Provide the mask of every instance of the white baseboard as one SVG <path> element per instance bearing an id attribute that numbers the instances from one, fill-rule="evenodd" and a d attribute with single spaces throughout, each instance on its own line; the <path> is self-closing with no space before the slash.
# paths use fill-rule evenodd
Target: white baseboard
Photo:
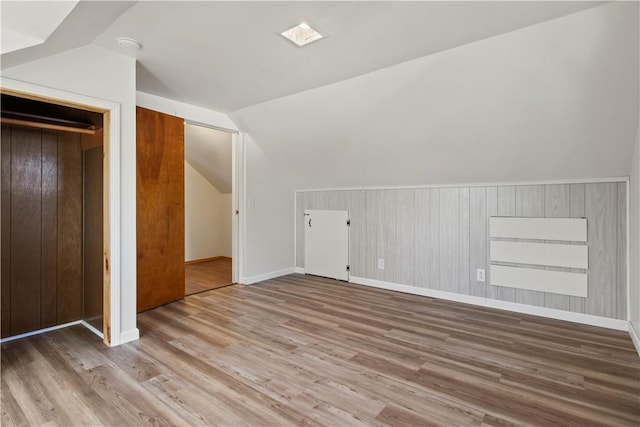
<path id="1" fill-rule="evenodd" d="M 84 320 L 81 320 L 80 323 L 92 332 L 101 338 L 104 339 L 104 334 L 96 328 Z"/>
<path id="2" fill-rule="evenodd" d="M 294 273 L 296 268 L 291 268 L 287 268 L 282 270 L 276 271 L 254 276 L 244 278 L 242 283 L 248 285 L 267 280 L 275 278 Z"/>
<path id="3" fill-rule="evenodd" d="M 629 327 L 628 325 L 629 330 L 629 334 L 637 352 L 640 357 L 640 335 L 634 326 L 632 322 L 629 322 Z"/>
<path id="4" fill-rule="evenodd" d="M 83 322 L 79 320 L 77 321 L 71 322 L 63 324 L 41 329 L 21 334 L 13 336 L 0 339 L 0 343 L 3 343 L 23 338 L 44 333 L 76 325 Z"/>
<path id="5" fill-rule="evenodd" d="M 0 339 L 0 343 L 7 342 L 27 337 L 52 331 L 80 324 L 90 330 L 101 338 L 104 338 L 104 334 L 83 320 L 76 321 L 67 323 L 22 334 Z M 137 328 L 121 333 L 121 341 L 115 345 L 122 344 L 139 339 L 139 331 Z"/>
<path id="6" fill-rule="evenodd" d="M 305 269 L 301 267 L 295 267 L 295 271 L 293 272 L 300 274 L 305 274 Z"/>
<path id="7" fill-rule="evenodd" d="M 128 342 L 134 341 L 139 339 L 139 330 L 136 328 L 121 332 L 120 337 L 120 342 L 116 345 L 124 344 Z"/>
<path id="8" fill-rule="evenodd" d="M 412 294 L 436 298 L 498 309 L 550 318 L 618 330 L 625 331 L 629 331 L 629 322 L 625 320 L 614 319 L 541 307 L 485 298 L 405 285 L 365 278 L 351 276 L 349 281 L 357 284 Z"/>

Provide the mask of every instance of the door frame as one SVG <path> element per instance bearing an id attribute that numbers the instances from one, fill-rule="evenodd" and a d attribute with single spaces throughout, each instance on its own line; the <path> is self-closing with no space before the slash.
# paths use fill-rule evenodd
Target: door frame
<path id="1" fill-rule="evenodd" d="M 120 152 L 121 142 L 120 137 L 121 119 L 120 104 L 105 100 L 6 78 L 2 78 L 0 85 L 0 93 L 38 101 L 70 107 L 103 114 L 103 127 L 104 131 L 103 142 L 103 264 L 103 342 L 109 346 L 115 346 L 121 344 L 121 310 L 120 297 L 121 293 L 120 234 L 121 227 L 120 220 L 120 206 L 121 202 L 120 185 Z M 86 322 L 79 321 L 96 333 L 95 328 L 89 327 Z"/>
<path id="2" fill-rule="evenodd" d="M 242 134 L 237 130 L 222 127 L 191 120 L 184 118 L 186 124 L 203 127 L 231 134 L 232 138 L 232 239 L 232 283 L 235 284 L 239 283 L 242 276 L 243 243 L 244 228 L 240 219 L 244 217 L 241 205 L 241 194 L 244 194 L 244 183 L 243 174 L 244 166 L 243 162 L 244 156 L 244 147 Z"/>

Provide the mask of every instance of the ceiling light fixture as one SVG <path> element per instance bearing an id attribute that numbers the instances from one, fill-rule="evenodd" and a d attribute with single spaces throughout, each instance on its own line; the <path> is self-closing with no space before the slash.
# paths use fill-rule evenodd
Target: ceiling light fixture
<path id="1" fill-rule="evenodd" d="M 295 44 L 300 47 L 304 46 L 310 43 L 323 38 L 325 36 L 318 31 L 314 29 L 306 22 L 303 22 L 298 25 L 280 33 L 284 37 Z"/>

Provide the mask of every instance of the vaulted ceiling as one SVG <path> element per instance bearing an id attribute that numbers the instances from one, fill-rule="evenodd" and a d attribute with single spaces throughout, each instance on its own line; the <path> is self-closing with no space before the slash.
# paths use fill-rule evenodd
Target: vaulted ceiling
<path id="1" fill-rule="evenodd" d="M 231 111 L 354 77 L 410 60 L 596 6 L 602 2 L 482 2 L 437 2 L 283 2 L 153 1 L 129 2 L 81 1 L 44 44 L 1 56 L 4 68 L 84 44 L 91 43 L 129 55 L 116 42 L 116 37 L 125 36 L 138 40 L 144 47 L 135 54 L 138 60 L 137 86 L 141 91 L 225 112 Z M 319 28 L 329 36 L 302 49 L 279 37 L 280 32 L 298 23 L 304 19 Z M 42 7 L 35 1 L 31 6 L 36 14 Z M 2 1 L 3 11 L 11 12 L 7 1 Z"/>
<path id="2" fill-rule="evenodd" d="M 137 87 L 140 91 L 227 113 L 240 129 L 250 135 L 264 156 L 279 174 L 295 177 L 295 188 L 430 184 L 588 178 L 628 175 L 631 149 L 638 130 L 639 58 L 638 2 L 527 1 L 323 2 L 217 2 L 198 1 L 80 2 L 44 43 L 2 55 L 2 70 L 87 43 L 137 58 Z M 328 37 L 299 49 L 278 34 L 303 20 L 319 28 Z M 136 38 L 143 46 L 138 52 L 123 49 L 115 40 L 121 36 Z"/>
<path id="3" fill-rule="evenodd" d="M 114 38 L 125 35 L 139 40 L 144 46 L 138 56 L 138 88 L 142 91 L 226 112 L 339 81 L 457 46 L 577 11 L 598 4 L 587 2 L 145 2 L 137 4 L 120 16 L 106 31 L 96 38 L 95 43 L 106 48 L 118 50 Z M 319 27 L 329 37 L 299 49 L 277 34 L 297 24 L 302 18 Z"/>

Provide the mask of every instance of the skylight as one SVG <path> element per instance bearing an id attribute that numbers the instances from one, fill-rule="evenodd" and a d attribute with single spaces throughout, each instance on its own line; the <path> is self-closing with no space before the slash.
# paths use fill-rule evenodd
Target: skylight
<path id="1" fill-rule="evenodd" d="M 308 24 L 304 22 L 300 23 L 300 24 L 281 33 L 281 35 L 297 45 L 297 46 L 301 47 L 320 39 L 324 37 L 321 33 L 314 29 Z"/>

